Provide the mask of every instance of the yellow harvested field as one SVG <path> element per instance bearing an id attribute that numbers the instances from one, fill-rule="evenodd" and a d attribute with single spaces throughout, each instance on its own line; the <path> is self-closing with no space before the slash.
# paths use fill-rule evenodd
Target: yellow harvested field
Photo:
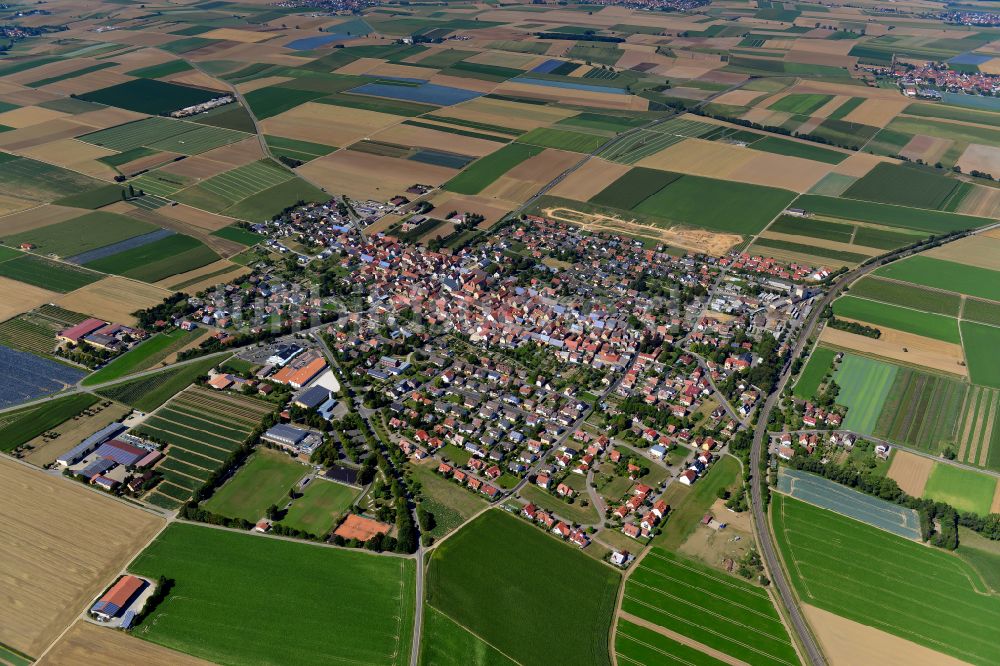
<path id="1" fill-rule="evenodd" d="M 578 154 L 552 149 L 547 149 L 517 165 L 483 191 L 481 196 L 505 201 L 517 205 L 533 195 L 547 183 L 581 159 Z"/>
<path id="2" fill-rule="evenodd" d="M 916 135 L 900 150 L 900 154 L 914 161 L 919 159 L 932 164 L 938 161 L 953 143 L 953 140 L 923 135 Z"/>
<path id="3" fill-rule="evenodd" d="M 38 202 L 24 199 L 4 194 L 0 194 L 0 216 L 5 216 L 32 208 L 32 207 L 37 206 Z M 3 220 L 0 220 L 1 225 Z"/>
<path id="4" fill-rule="evenodd" d="M 5 620 L 0 625 L 0 642 L 30 655 L 39 655 L 72 623 L 79 614 L 115 577 L 125 566 L 166 524 L 162 518 L 113 499 L 57 476 L 53 476 L 3 457 L 0 461 L 0 582 L 0 607 L 5 608 Z"/>
<path id="5" fill-rule="evenodd" d="M 191 70 L 175 74 L 165 78 L 164 80 L 175 83 L 190 85 L 220 92 L 228 92 L 225 85 L 210 76 L 199 71 L 189 71 Z"/>
<path id="6" fill-rule="evenodd" d="M 885 161 L 892 162 L 890 158 L 872 155 L 865 153 L 852 153 L 848 158 L 839 164 L 832 167 L 833 172 L 845 175 L 857 177 L 861 177 L 865 175 L 878 164 Z"/>
<path id="7" fill-rule="evenodd" d="M 859 106 L 846 115 L 843 120 L 882 128 L 903 111 L 911 102 L 904 99 L 899 100 L 867 99 Z"/>
<path id="8" fill-rule="evenodd" d="M 887 473 L 888 477 L 896 481 L 900 488 L 912 497 L 922 497 L 926 482 L 935 463 L 932 459 L 901 450 L 897 450 Z"/>
<path id="9" fill-rule="evenodd" d="M 761 92 L 748 90 L 734 90 L 724 94 L 713 100 L 714 103 L 737 106 L 750 106 L 754 100 L 761 96 Z"/>
<path id="10" fill-rule="evenodd" d="M 210 666 L 211 663 L 129 635 L 123 632 L 101 627 L 87 621 L 79 620 L 53 647 L 41 660 L 37 662 L 38 666 L 75 666 L 88 663 L 99 663 L 107 659 L 109 655 L 114 655 L 114 662 L 124 664 L 169 664 L 173 666 Z"/>
<path id="11" fill-rule="evenodd" d="M 66 117 L 68 114 L 53 110 L 35 106 L 27 106 L 0 113 L 0 124 L 17 129 L 37 125 L 48 121 Z"/>
<path id="12" fill-rule="evenodd" d="M 559 108 L 527 104 L 505 100 L 489 99 L 480 97 L 463 104 L 450 107 L 447 111 L 447 116 L 450 117 L 527 131 L 544 125 L 548 125 L 578 114 L 578 112 Z"/>
<path id="13" fill-rule="evenodd" d="M 698 139 L 687 139 L 639 161 L 637 165 L 720 179 L 726 179 L 805 192 L 830 172 L 830 165 L 806 159 L 761 152 L 735 145 Z"/>
<path id="14" fill-rule="evenodd" d="M 255 43 L 267 40 L 273 38 L 276 34 L 229 28 L 218 28 L 205 33 L 200 34 L 199 37 L 206 39 L 216 39 L 240 42 L 245 43 Z"/>
<path id="15" fill-rule="evenodd" d="M 957 162 L 964 172 L 968 173 L 975 170 L 1000 176 L 1000 146 L 990 146 L 978 144 L 969 144 Z"/>
<path id="16" fill-rule="evenodd" d="M 735 245 L 743 242 L 743 238 L 736 234 L 725 234 L 710 232 L 702 229 L 679 227 L 664 228 L 640 223 L 634 220 L 583 212 L 563 207 L 545 208 L 541 213 L 548 218 L 580 226 L 590 231 L 615 233 L 651 239 L 665 244 L 699 253 L 721 256 L 728 252 Z"/>
<path id="17" fill-rule="evenodd" d="M 1000 58 L 994 58 L 986 62 L 978 65 L 979 70 L 984 73 L 994 75 L 1000 75 Z"/>
<path id="18" fill-rule="evenodd" d="M 218 230 L 234 223 L 234 219 L 188 206 L 184 204 L 179 204 L 175 206 L 164 206 L 156 211 L 162 216 L 209 232 Z"/>
<path id="19" fill-rule="evenodd" d="M 536 55 L 501 51 L 491 51 L 482 52 L 465 59 L 465 62 L 503 67 L 522 69 L 529 69 L 537 64 L 539 59 Z"/>
<path id="20" fill-rule="evenodd" d="M 484 93 L 491 93 L 498 84 L 494 82 L 468 78 L 462 78 L 444 74 L 437 73 L 429 77 L 429 82 L 433 84 L 452 87 Z"/>
<path id="21" fill-rule="evenodd" d="M 396 64 L 382 61 L 367 73 L 372 76 L 377 76 L 420 79 L 425 80 L 438 70 L 430 68 L 420 67 L 401 64 Z"/>
<path id="22" fill-rule="evenodd" d="M 384 63 L 384 60 L 376 58 L 369 58 L 365 57 L 354 61 L 335 70 L 335 73 L 345 75 L 352 75 L 356 76 L 365 74 L 374 68 Z"/>
<path id="23" fill-rule="evenodd" d="M 131 78 L 110 70 L 99 70 L 81 76 L 63 80 L 44 86 L 41 90 L 51 93 L 56 93 L 61 96 L 78 95 L 132 80 Z"/>
<path id="24" fill-rule="evenodd" d="M 237 84 L 238 90 L 243 94 L 259 89 L 283 83 L 292 79 L 291 77 L 281 76 L 268 76 Z"/>
<path id="25" fill-rule="evenodd" d="M 232 167 L 244 165 L 265 158 L 257 137 L 251 135 L 246 139 L 211 150 L 196 157 L 219 162 Z"/>
<path id="26" fill-rule="evenodd" d="M 300 174 L 331 192 L 343 193 L 352 198 L 385 200 L 403 192 L 412 185 L 418 183 L 438 187 L 456 174 L 457 170 L 418 162 L 373 155 L 354 151 L 339 151 L 330 155 L 313 160 L 297 169 Z"/>
<path id="27" fill-rule="evenodd" d="M 99 110 L 86 112 L 72 117 L 73 121 L 99 129 L 103 129 L 148 117 L 144 114 L 114 107 L 108 107 Z"/>
<path id="28" fill-rule="evenodd" d="M 129 162 L 117 166 L 118 170 L 123 174 L 127 176 L 131 176 L 143 171 L 151 169 L 171 161 L 181 155 L 177 153 L 163 152 L 138 158 Z"/>
<path id="29" fill-rule="evenodd" d="M 160 303 L 173 292 L 165 289 L 119 276 L 109 276 L 98 281 L 63 295 L 53 302 L 65 308 L 84 313 L 112 322 L 134 325 L 136 321 L 132 314 L 136 310 L 144 309 Z"/>
<path id="30" fill-rule="evenodd" d="M 595 157 L 590 159 L 580 168 L 575 171 L 555 186 L 549 193 L 555 196 L 582 201 L 587 201 L 630 170 L 628 165 L 610 162 Z"/>
<path id="31" fill-rule="evenodd" d="M 165 165 L 156 172 L 160 174 L 172 174 L 196 181 L 206 179 L 231 169 L 232 167 L 224 163 L 205 158 L 200 155 L 192 157 Z"/>
<path id="32" fill-rule="evenodd" d="M 820 336 L 820 341 L 832 346 L 855 351 L 934 370 L 962 377 L 968 377 L 967 367 L 963 365 L 965 361 L 961 345 L 945 342 L 882 326 L 878 326 L 882 334 L 879 340 L 827 327 Z"/>
<path id="33" fill-rule="evenodd" d="M 312 102 L 308 102 L 297 107 L 261 122 L 262 131 L 266 134 L 309 141 L 336 146 L 345 146 L 371 135 L 376 131 L 398 123 L 404 119 L 400 116 L 365 110 L 347 108 Z"/>
<path id="34" fill-rule="evenodd" d="M 21 212 L 16 215 L 0 217 L 0 229 L 4 236 L 14 235 L 78 217 L 87 212 L 80 209 L 48 204 L 40 205 L 34 204 L 33 208 Z"/>
<path id="35" fill-rule="evenodd" d="M 927 256 L 939 259 L 961 263 L 986 269 L 1000 271 L 1000 235 L 993 232 L 970 236 L 934 248 L 924 253 Z"/>
<path id="36" fill-rule="evenodd" d="M 802 604 L 803 611 L 823 650 L 832 664 L 878 664 L 902 666 L 968 666 L 964 662 L 888 633 L 847 619 L 811 605 Z"/>
<path id="37" fill-rule="evenodd" d="M 496 91 L 500 93 L 525 96 L 534 98 L 590 107 L 619 110 L 642 111 L 648 110 L 648 100 L 632 95 L 628 95 L 578 90 L 520 83 L 511 80 L 497 85 Z"/>
<path id="38" fill-rule="evenodd" d="M 956 212 L 964 214 L 996 219 L 1000 217 L 1000 189 L 975 184 L 973 188 L 961 201 Z"/>
<path id="39" fill-rule="evenodd" d="M 4 321 L 40 305 L 51 302 L 56 293 L 48 290 L 0 276 L 0 294 L 4 294 L 0 301 L 0 321 Z"/>
<path id="40" fill-rule="evenodd" d="M 21 154 L 34 159 L 109 180 L 118 174 L 112 167 L 96 161 L 98 158 L 116 154 L 116 151 L 97 146 L 71 138 L 63 138 L 21 150 Z"/>
<path id="41" fill-rule="evenodd" d="M 500 204 L 495 200 L 480 196 L 464 195 L 457 195 L 453 193 L 441 191 L 429 199 L 435 205 L 435 209 L 444 213 L 454 210 L 460 213 L 471 212 L 483 215 L 485 219 L 479 226 L 485 228 L 493 225 L 511 210 L 511 207 Z"/>
<path id="42" fill-rule="evenodd" d="M 381 131 L 374 135 L 375 140 L 407 146 L 428 148 L 465 155 L 480 157 L 496 151 L 504 145 L 498 142 L 464 136 L 442 131 L 402 124 L 398 124 Z"/>

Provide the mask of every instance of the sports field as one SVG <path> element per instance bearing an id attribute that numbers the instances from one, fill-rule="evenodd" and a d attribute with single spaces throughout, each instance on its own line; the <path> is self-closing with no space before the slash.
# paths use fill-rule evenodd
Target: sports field
<path id="1" fill-rule="evenodd" d="M 772 522 L 782 557 L 801 600 L 844 617 L 876 628 L 969 662 L 985 666 L 1000 661 L 1000 643 L 994 640 L 995 628 L 1000 620 L 1000 597 L 988 594 L 988 588 L 972 567 L 951 553 L 908 540 L 854 520 L 779 494 L 772 496 Z"/>
<path id="2" fill-rule="evenodd" d="M 872 434 L 878 437 L 901 443 L 936 454 L 955 441 L 957 424 L 968 387 L 961 381 L 904 367 L 899 367 L 886 398 Z"/>
<path id="3" fill-rule="evenodd" d="M 620 576 L 617 572 L 523 521 L 497 509 L 485 513 L 451 536 L 433 551 L 427 574 L 427 604 L 462 625 L 511 658 L 522 663 L 538 663 L 545 659 L 539 655 L 557 655 L 560 662 L 570 664 L 609 664 L 608 639 Z"/>
<path id="4" fill-rule="evenodd" d="M 779 471 L 777 488 L 782 492 L 795 498 L 849 517 L 909 539 L 919 539 L 921 535 L 918 516 L 916 511 L 865 494 L 820 476 L 799 470 L 783 467 Z"/>
<path id="5" fill-rule="evenodd" d="M 976 513 L 983 516 L 989 515 L 996 490 L 997 478 L 989 475 L 956 467 L 943 463 L 937 463 L 931 471 L 924 489 L 924 497 L 948 503 L 959 511 Z"/>
<path id="6" fill-rule="evenodd" d="M 174 581 L 174 587 L 154 613 L 132 632 L 138 637 L 221 664 L 299 664 L 346 663 L 400 665 L 408 664 L 415 604 L 413 560 L 266 538 L 190 524 L 175 524 L 168 528 L 128 567 L 130 572 L 155 579 L 162 575 Z M 271 639 L 261 639 L 261 628 L 265 627 Z M 280 612 L 281 603 L 289 603 L 290 612 Z"/>
<path id="7" fill-rule="evenodd" d="M 1000 364 L 997 360 L 997 349 L 1000 342 L 1000 328 L 993 326 L 966 321 L 961 321 L 961 329 L 965 352 L 969 368 L 970 377 L 973 383 L 994 388 L 1000 388 Z M 4 264 L 0 264 L 1 270 Z"/>
<path id="8" fill-rule="evenodd" d="M 354 488 L 334 482 L 330 482 L 317 478 L 310 482 L 302 496 L 293 502 L 281 524 L 296 529 L 320 536 L 327 534 L 333 527 L 341 516 L 350 508 L 359 491 Z"/>
<path id="9" fill-rule="evenodd" d="M 660 548 L 652 548 L 626 582 L 621 605 L 621 618 L 634 622 L 636 618 L 664 628 L 747 663 L 767 665 L 782 664 L 790 666 L 800 664 L 795 650 L 779 615 L 765 589 Z M 615 652 L 633 649 L 634 640 L 616 638 Z"/>
<path id="10" fill-rule="evenodd" d="M 898 366 L 847 353 L 834 374 L 834 379 L 840 387 L 837 402 L 848 407 L 848 412 L 843 424 L 844 428 L 862 434 L 873 434 L 875 426 L 898 370 Z"/>
<path id="11" fill-rule="evenodd" d="M 794 387 L 793 393 L 799 399 L 810 399 L 814 397 L 825 375 L 830 371 L 836 352 L 830 348 L 822 347 L 816 347 L 803 369 Z"/>
<path id="12" fill-rule="evenodd" d="M 308 471 L 307 467 L 291 459 L 287 454 L 260 447 L 231 479 L 218 489 L 204 505 L 207 510 L 225 516 L 255 522 L 264 516 L 268 507 L 272 505 L 283 506 L 288 500 L 288 493 Z M 181 417 L 191 413 L 178 410 L 170 413 Z"/>
<path id="13" fill-rule="evenodd" d="M 926 312 L 919 310 L 864 299 L 848 295 L 837 299 L 833 305 L 834 314 L 838 317 L 857 320 L 867 323 L 877 328 L 883 326 L 934 339 L 956 344 L 961 344 L 957 320 L 952 317 Z"/>

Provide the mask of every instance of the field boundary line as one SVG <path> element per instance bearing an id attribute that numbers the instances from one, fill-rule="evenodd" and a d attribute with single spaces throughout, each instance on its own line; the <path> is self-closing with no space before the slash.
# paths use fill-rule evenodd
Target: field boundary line
<path id="1" fill-rule="evenodd" d="M 515 664 L 520 666 L 524 666 L 523 664 L 506 653 L 460 622 L 448 614 L 433 606 L 429 601 L 424 601 L 425 605 L 447 618 L 466 631 L 470 634 L 475 637 L 501 654 Z"/>
<path id="2" fill-rule="evenodd" d="M 733 666 L 749 666 L 749 664 L 732 656 L 703 644 L 695 640 L 627 612 L 621 610 L 619 614 L 621 619 L 649 630 L 682 644 L 714 657 Z M 638 642 L 638 640 L 625 634 L 629 638 Z"/>

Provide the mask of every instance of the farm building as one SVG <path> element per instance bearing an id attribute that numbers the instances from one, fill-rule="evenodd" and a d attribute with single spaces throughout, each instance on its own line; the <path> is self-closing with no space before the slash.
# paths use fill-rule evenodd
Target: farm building
<path id="1" fill-rule="evenodd" d="M 272 378 L 275 382 L 289 385 L 295 388 L 302 388 L 308 384 L 325 370 L 327 366 L 325 359 L 317 354 L 309 354 L 302 357 L 299 361 L 282 368 Z"/>
<path id="2" fill-rule="evenodd" d="M 79 444 L 57 458 L 56 461 L 60 466 L 65 467 L 75 464 L 95 450 L 100 445 L 124 431 L 126 427 L 120 423 L 116 422 L 108 425 L 92 435 Z"/>
<path id="3" fill-rule="evenodd" d="M 149 455 L 149 451 L 118 440 L 111 440 L 101 445 L 94 454 L 99 458 L 109 459 L 119 464 L 127 467 L 131 467 L 136 465 Z"/>
<path id="4" fill-rule="evenodd" d="M 82 322 L 67 328 L 58 333 L 57 339 L 61 341 L 76 344 L 85 337 L 104 327 L 107 323 L 102 320 L 94 318 L 88 318 Z"/>
<path id="5" fill-rule="evenodd" d="M 90 609 L 90 614 L 100 621 L 109 622 L 131 604 L 139 594 L 147 585 L 146 580 L 129 575 L 125 575 L 114 584 Z"/>

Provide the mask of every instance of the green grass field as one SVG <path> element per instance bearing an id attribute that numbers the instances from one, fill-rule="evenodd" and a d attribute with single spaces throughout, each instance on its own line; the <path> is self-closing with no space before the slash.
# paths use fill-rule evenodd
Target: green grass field
<path id="1" fill-rule="evenodd" d="M 61 293 L 67 293 L 92 283 L 104 277 L 102 274 L 74 266 L 75 265 L 53 261 L 32 255 L 22 255 L 15 258 L 6 260 L 0 259 L 0 276 Z"/>
<path id="2" fill-rule="evenodd" d="M 801 93 L 799 94 L 789 94 L 769 106 L 769 110 L 781 111 L 799 115 L 810 115 L 828 102 L 833 99 L 833 95 Z"/>
<path id="3" fill-rule="evenodd" d="M 858 320 L 876 327 L 886 327 L 956 344 L 961 344 L 957 322 L 954 318 L 859 298 L 847 295 L 837 299 L 833 305 L 834 314 L 838 317 Z"/>
<path id="4" fill-rule="evenodd" d="M 18 198 L 43 203 L 65 198 L 72 195 L 79 195 L 103 187 L 106 183 L 76 172 L 46 163 L 24 157 L 16 157 L 7 153 L 0 153 L 0 185 L 8 192 L 16 192 Z"/>
<path id="5" fill-rule="evenodd" d="M 30 243 L 36 246 L 38 252 L 66 257 L 82 253 L 157 230 L 153 224 L 113 213 L 94 211 L 66 221 L 53 224 L 4 238 L 5 243 L 14 246 L 24 243 Z"/>
<path id="6" fill-rule="evenodd" d="M 545 148 L 517 143 L 511 143 L 473 163 L 466 169 L 444 184 L 443 188 L 447 190 L 462 194 L 477 194 L 504 174 L 519 164 L 542 152 Z"/>
<path id="7" fill-rule="evenodd" d="M 198 124 L 191 122 L 161 117 L 150 117 L 83 135 L 79 139 L 85 142 L 124 152 L 143 147 L 192 155 L 247 138 L 248 134 L 244 132 Z"/>
<path id="8" fill-rule="evenodd" d="M 471 633 L 442 613 L 425 604 L 420 660 L 421 666 L 466 666 L 472 664 L 476 666 L 515 666 L 516 663 Z"/>
<path id="9" fill-rule="evenodd" d="M 269 148 L 277 157 L 282 155 L 306 162 L 334 151 L 335 147 L 322 144 L 275 136 L 265 136 Z"/>
<path id="10" fill-rule="evenodd" d="M 964 349 L 969 368 L 970 379 L 973 383 L 994 388 L 1000 388 L 1000 365 L 997 361 L 997 350 L 1000 343 L 1000 328 L 968 321 L 961 321 L 961 329 Z"/>
<path id="11" fill-rule="evenodd" d="M 962 313 L 962 319 L 976 322 L 1000 326 L 1000 304 L 994 302 L 968 298 L 965 303 Z"/>
<path id="12" fill-rule="evenodd" d="M 942 209 L 960 182 L 945 176 L 932 170 L 919 169 L 911 166 L 899 165 L 881 162 L 846 190 L 843 196 L 847 198 L 937 210 Z"/>
<path id="13" fill-rule="evenodd" d="M 151 367 L 174 352 L 182 348 L 199 336 L 201 332 L 176 329 L 168 333 L 160 333 L 153 336 L 84 379 L 82 384 L 86 386 L 102 384 Z"/>
<path id="14" fill-rule="evenodd" d="M 236 475 L 215 492 L 204 505 L 207 510 L 232 518 L 242 518 L 251 522 L 255 522 L 264 516 L 268 507 L 273 504 L 283 506 L 288 499 L 288 492 L 309 471 L 307 467 L 293 460 L 286 453 L 261 448 L 246 462 Z"/>
<path id="15" fill-rule="evenodd" d="M 173 198 L 180 202 L 213 212 L 219 212 L 249 197 L 294 178 L 292 173 L 269 160 L 261 160 L 225 172 L 207 179 L 192 187 L 176 193 Z"/>
<path id="16" fill-rule="evenodd" d="M 688 175 L 684 175 L 634 207 L 637 212 L 684 224 L 702 227 L 715 231 L 750 234 L 760 231 L 794 198 L 795 194 L 786 190 Z"/>
<path id="17" fill-rule="evenodd" d="M 812 144 L 788 140 L 777 137 L 768 136 L 751 144 L 752 149 L 783 155 L 808 159 L 829 164 L 838 164 L 846 159 L 850 154 L 820 147 Z"/>
<path id="18" fill-rule="evenodd" d="M 9 451 L 73 417 L 97 402 L 97 398 L 87 393 L 76 394 L 54 399 L 38 405 L 3 413 L 0 417 L 0 450 Z"/>
<path id="19" fill-rule="evenodd" d="M 662 497 L 672 509 L 661 534 L 654 538 L 653 544 L 671 550 L 675 550 L 680 547 L 695 528 L 698 522 L 716 500 L 720 489 L 733 487 L 737 480 L 740 470 L 739 462 L 733 456 L 724 456 L 713 465 L 708 474 L 689 487 L 679 483 L 672 483 Z"/>
<path id="20" fill-rule="evenodd" d="M 851 354 L 846 354 L 834 374 L 834 379 L 841 388 L 836 401 L 848 407 L 848 413 L 844 423 L 844 428 L 863 434 L 872 434 L 898 370 L 898 366 Z"/>
<path id="21" fill-rule="evenodd" d="M 968 387 L 960 380 L 923 372 L 905 367 L 899 367 L 872 434 L 878 437 L 901 443 L 936 454 L 940 453 L 946 446 L 955 441 L 958 422 Z"/>
<path id="22" fill-rule="evenodd" d="M 609 664 L 608 639 L 620 576 L 617 572 L 523 521 L 498 510 L 485 513 L 450 537 L 434 550 L 427 571 L 427 604 L 465 627 L 511 658 L 525 664 L 546 662 L 546 655 L 558 655 L 558 662 L 569 664 Z"/>
<path id="23" fill-rule="evenodd" d="M 301 201 L 308 203 L 322 203 L 328 201 L 333 197 L 296 176 L 277 185 L 261 191 L 246 198 L 223 211 L 225 215 L 253 222 L 269 220 L 284 209 Z"/>
<path id="24" fill-rule="evenodd" d="M 984 516 L 988 515 L 996 491 L 997 479 L 988 475 L 955 467 L 944 463 L 935 463 L 924 487 L 923 496 L 934 500 L 948 503 L 959 511 L 976 513 Z"/>
<path id="25" fill-rule="evenodd" d="M 433 514 L 436 525 L 430 533 L 434 538 L 439 538 L 454 530 L 480 510 L 486 506 L 486 500 L 477 494 L 472 493 L 435 473 L 430 465 L 410 465 L 408 470 L 413 479 L 420 484 L 421 504 Z"/>
<path id="26" fill-rule="evenodd" d="M 78 95 L 80 99 L 122 108 L 152 115 L 157 115 L 204 102 L 220 95 L 220 93 L 192 87 L 150 79 L 140 78 L 105 88 Z"/>
<path id="27" fill-rule="evenodd" d="M 261 235 L 237 226 L 229 226 L 212 232 L 212 235 L 241 244 L 245 246 L 251 246 L 255 245 L 264 239 Z"/>
<path id="28" fill-rule="evenodd" d="M 799 243 L 773 238 L 758 238 L 747 251 L 752 254 L 768 254 L 768 248 L 782 250 L 804 257 L 816 257 L 819 262 L 839 267 L 844 265 L 855 266 L 867 260 L 871 255 L 821 247 L 808 243 Z"/>
<path id="29" fill-rule="evenodd" d="M 659 548 L 653 548 L 626 582 L 621 608 L 622 612 L 664 627 L 747 663 L 792 666 L 799 663 L 795 650 L 780 617 L 765 590 L 748 582 Z M 620 637 L 616 637 L 616 652 L 633 643 L 627 639 L 619 645 Z"/>
<path id="30" fill-rule="evenodd" d="M 680 174 L 642 167 L 634 167 L 606 187 L 600 192 L 591 198 L 590 202 L 599 205 L 626 210 L 631 210 L 643 201 L 679 178 Z"/>
<path id="31" fill-rule="evenodd" d="M 174 588 L 156 611 L 131 633 L 137 637 L 221 664 L 359 663 L 401 666 L 408 664 L 415 604 L 413 560 L 264 538 L 195 525 L 174 524 L 168 528 L 127 567 L 133 573 L 155 579 L 162 574 L 176 582 Z M 293 602 L 295 612 L 275 612 L 281 598 Z M 261 627 L 266 627 L 271 639 L 261 640 Z"/>
<path id="32" fill-rule="evenodd" d="M 583 153 L 590 153 L 594 151 L 607 141 L 607 137 L 582 132 L 550 128 L 538 128 L 520 137 L 519 141 L 523 143 Z"/>
<path id="33" fill-rule="evenodd" d="M 974 569 L 952 553 L 920 544 L 811 505 L 779 495 L 772 495 L 772 520 L 780 551 L 798 594 L 803 601 L 850 619 L 879 629 L 971 663 L 985 666 L 1000 661 L 1000 644 L 992 638 L 1000 615 L 1000 597 L 987 594 L 988 589 Z"/>
<path id="34" fill-rule="evenodd" d="M 806 400 L 812 399 L 815 395 L 823 378 L 831 368 L 836 352 L 831 349 L 823 347 L 816 347 L 802 371 L 793 389 L 795 397 Z"/>
<path id="35" fill-rule="evenodd" d="M 959 293 L 990 300 L 1000 301 L 1000 272 L 920 255 L 893 262 L 878 269 L 875 274 L 884 277 Z"/>
<path id="36" fill-rule="evenodd" d="M 200 241 L 192 237 L 181 234 L 175 234 L 168 237 L 106 257 L 90 262 L 85 266 L 94 270 L 121 275 L 148 282 L 154 282 L 169 276 L 195 269 L 218 260 L 219 256 Z"/>
<path id="37" fill-rule="evenodd" d="M 327 534 L 337 522 L 338 518 L 348 510 L 359 493 L 357 489 L 337 483 L 314 479 L 307 487 L 302 497 L 293 502 L 281 524 L 321 536 Z"/>
<path id="38" fill-rule="evenodd" d="M 944 212 L 911 208 L 904 206 L 894 206 L 880 203 L 813 195 L 801 195 L 795 205 L 815 214 L 825 215 L 847 220 L 880 224 L 888 226 L 917 230 L 935 234 L 980 227 L 988 223 L 987 218 L 983 218 Z"/>
<path id="39" fill-rule="evenodd" d="M 954 317 L 958 316 L 961 305 L 961 299 L 958 295 L 925 289 L 915 286 L 869 276 L 853 284 L 850 289 L 850 294 L 857 297 Z M 882 276 L 884 268 L 891 268 L 894 264 L 889 265 L 875 272 Z"/>

